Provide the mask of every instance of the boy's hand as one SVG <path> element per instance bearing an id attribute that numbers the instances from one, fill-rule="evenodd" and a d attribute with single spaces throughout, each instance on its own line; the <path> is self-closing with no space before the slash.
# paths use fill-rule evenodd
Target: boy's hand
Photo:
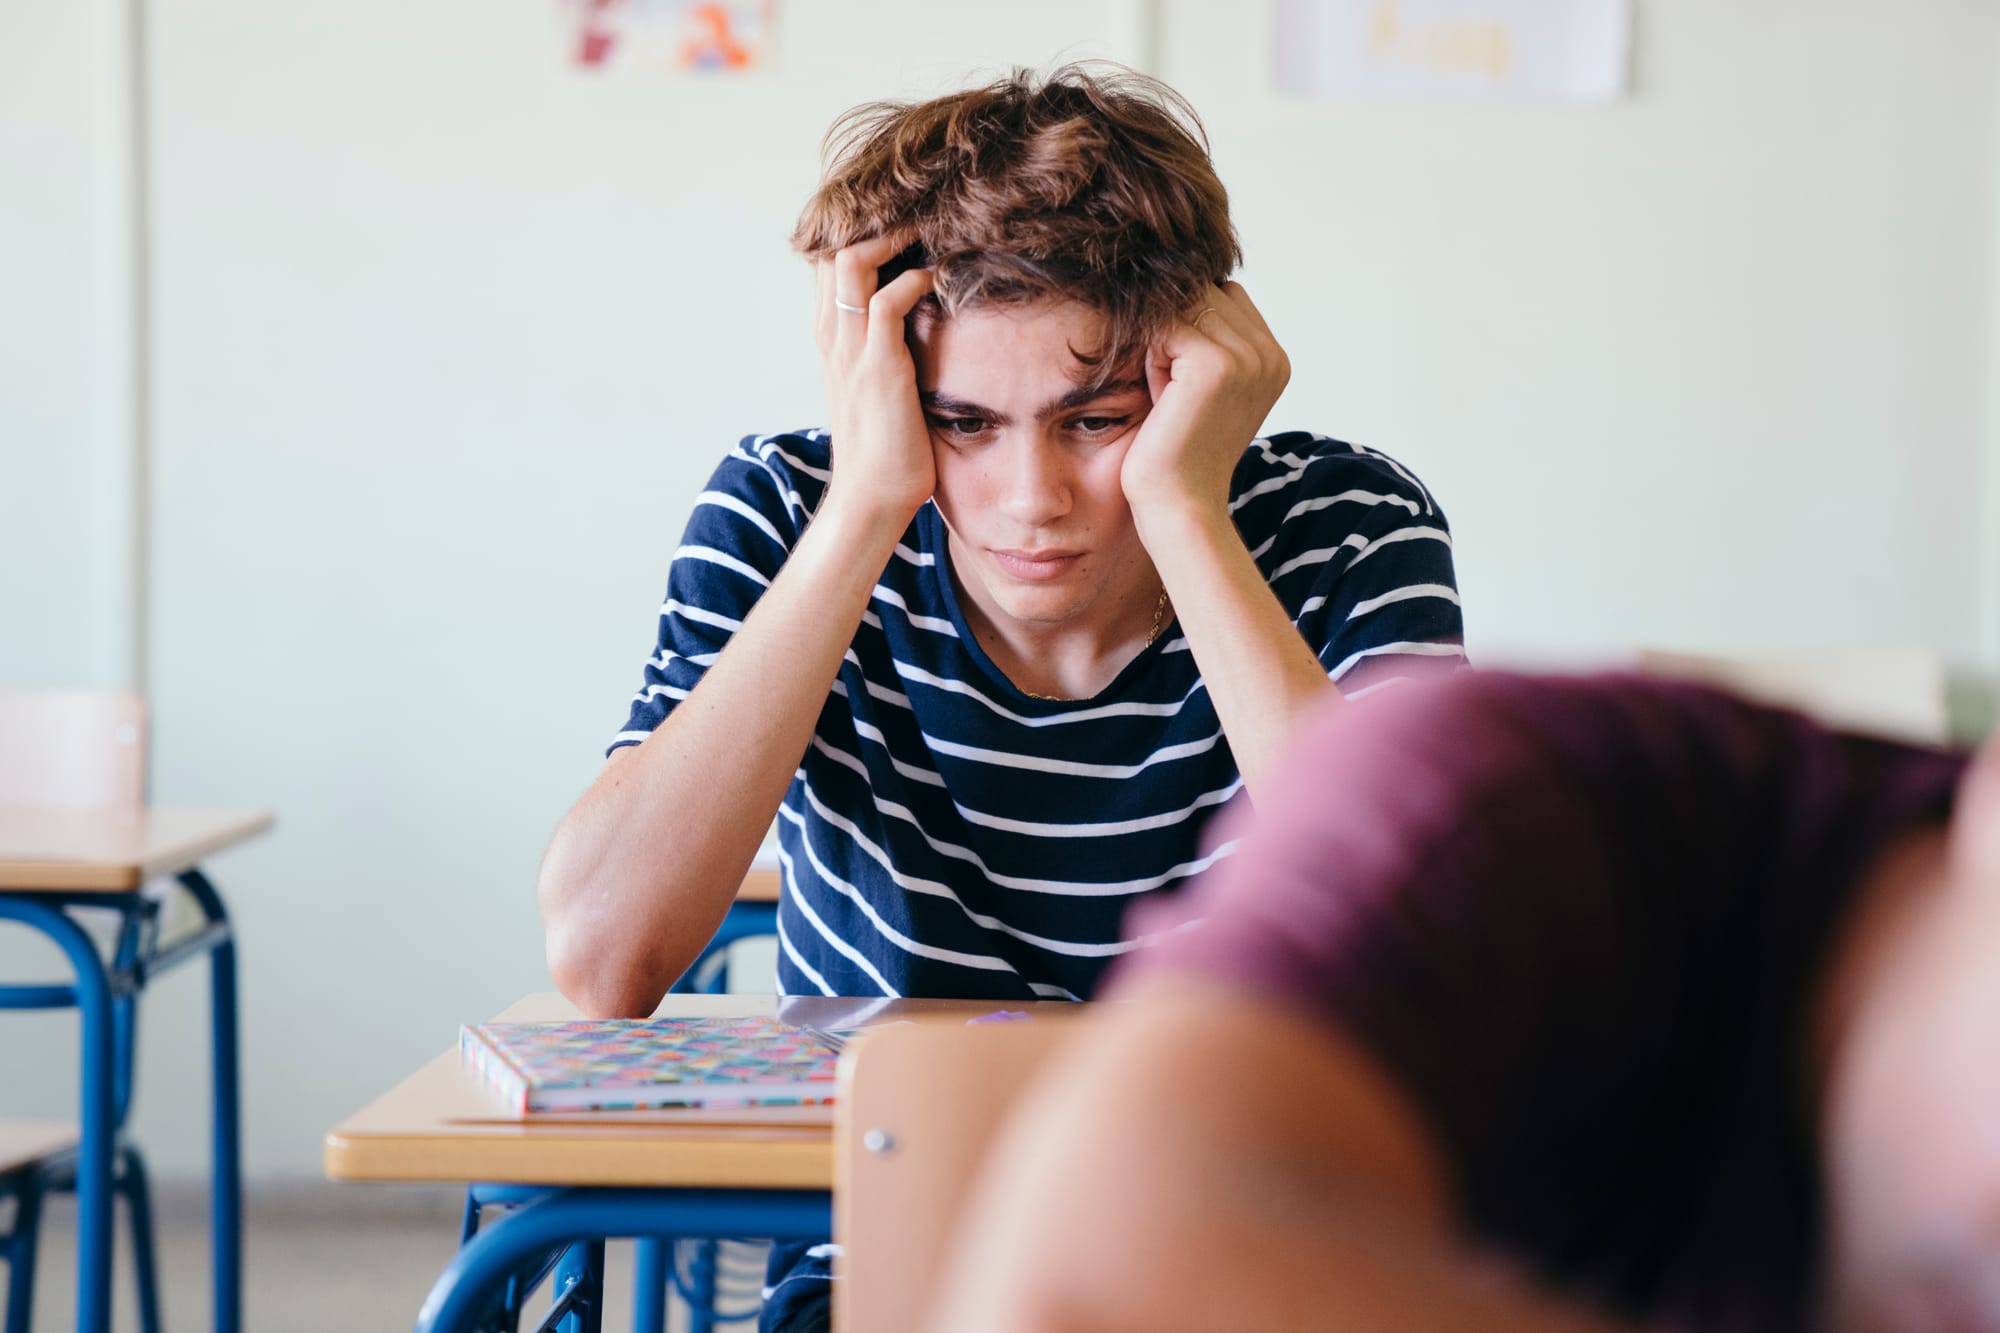
<path id="1" fill-rule="evenodd" d="M 1211 291 L 1205 304 L 1184 316 L 1147 354 L 1146 377 L 1154 404 L 1122 462 L 1121 485 L 1141 525 L 1149 513 L 1168 510 L 1226 511 L 1233 468 L 1289 381 L 1290 361 L 1240 283 L 1231 281 Z"/>
<path id="2" fill-rule="evenodd" d="M 918 399 L 914 364 L 905 340 L 905 319 L 920 299 L 934 288 L 929 269 L 907 270 L 877 291 L 878 269 L 912 243 L 909 233 L 893 233 L 857 242 L 815 265 L 816 293 L 815 334 L 820 353 L 833 446 L 833 477 L 828 497 L 845 507 L 861 507 L 872 519 L 901 529 L 936 487 L 929 432 Z"/>

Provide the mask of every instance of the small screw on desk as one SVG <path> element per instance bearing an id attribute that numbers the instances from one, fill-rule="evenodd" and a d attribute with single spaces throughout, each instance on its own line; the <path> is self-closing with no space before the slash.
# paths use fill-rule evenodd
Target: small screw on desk
<path id="1" fill-rule="evenodd" d="M 874 1127 L 865 1132 L 862 1141 L 864 1148 L 869 1152 L 881 1155 L 892 1154 L 896 1148 L 895 1137 L 887 1131 Z"/>

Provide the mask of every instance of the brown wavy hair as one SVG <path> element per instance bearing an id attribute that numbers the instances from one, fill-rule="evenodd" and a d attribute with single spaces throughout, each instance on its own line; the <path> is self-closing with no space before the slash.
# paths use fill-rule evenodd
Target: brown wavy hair
<path id="1" fill-rule="evenodd" d="M 836 120 L 823 143 L 823 182 L 803 210 L 791 239 L 798 252 L 817 260 L 864 239 L 909 226 L 917 241 L 882 274 L 928 263 L 937 287 L 918 314 L 929 318 L 980 305 L 1017 306 L 1064 298 L 1095 308 L 1106 318 L 1103 343 L 1076 353 L 1100 384 L 1235 269 L 1242 254 L 1200 120 L 1186 100 L 1163 83 L 1120 66 L 1094 62 L 1065 65 L 1042 77 L 1023 67 L 987 85 L 922 102 L 876 102 L 855 107 Z"/>

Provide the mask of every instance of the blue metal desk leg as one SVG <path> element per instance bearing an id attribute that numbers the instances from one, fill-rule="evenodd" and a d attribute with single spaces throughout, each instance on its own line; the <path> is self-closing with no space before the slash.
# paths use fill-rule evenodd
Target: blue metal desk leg
<path id="1" fill-rule="evenodd" d="M 635 1241 L 634 1262 L 633 1333 L 665 1333 L 666 1313 L 667 1260 L 671 1251 L 672 1241 L 654 1237 L 641 1237 Z"/>
<path id="2" fill-rule="evenodd" d="M 112 1174 L 114 1139 L 115 1019 L 108 975 L 87 933 L 58 908 L 27 898 L 0 895 L 0 920 L 15 920 L 48 936 L 66 955 L 74 972 L 81 1031 L 81 1137 L 76 1156 L 78 1222 L 77 1326 L 80 1333 L 108 1333 L 110 1326 L 110 1290 L 113 1208 Z"/>
<path id="3" fill-rule="evenodd" d="M 211 1017 L 213 1108 L 212 1169 L 213 1174 L 212 1225 L 214 1306 L 216 1333 L 241 1333 L 241 1200 L 237 985 L 233 936 L 219 941 L 211 950 Z M 181 874 L 180 882 L 195 898 L 212 924 L 227 926 L 229 917 L 218 893 L 198 869 Z"/>
<path id="4" fill-rule="evenodd" d="M 128 1145 L 119 1151 L 119 1187 L 126 1197 L 136 1275 L 140 1333 L 160 1333 L 161 1326 L 157 1292 L 156 1253 L 153 1235 L 150 1190 L 143 1158 L 137 1149 Z"/>

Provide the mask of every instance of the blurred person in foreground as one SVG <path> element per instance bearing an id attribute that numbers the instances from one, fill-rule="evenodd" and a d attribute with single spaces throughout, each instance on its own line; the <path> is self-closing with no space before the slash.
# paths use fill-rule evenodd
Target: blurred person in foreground
<path id="1" fill-rule="evenodd" d="M 747 438 L 723 455 L 673 554 L 654 647 L 600 774 L 552 838 L 539 883 L 550 968 L 562 991 L 591 1015 L 647 1015 L 712 935 L 775 815 L 783 870 L 777 984 L 788 995 L 1087 999 L 1106 965 L 1129 948 L 1124 909 L 1228 855 L 1228 845 L 1200 846 L 1204 821 L 1241 792 L 1266 800 L 1275 756 L 1309 709 L 1463 660 L 1448 528 L 1430 492 L 1385 455 L 1310 433 L 1258 434 L 1290 375 L 1290 359 L 1233 272 L 1241 257 L 1227 199 L 1191 108 L 1165 86 L 1118 69 L 1065 67 L 915 103 L 860 107 L 835 125 L 824 179 L 792 236 L 818 281 L 795 315 L 815 332 L 826 391 L 827 427 Z M 765 1326 L 808 1329 L 826 1320 L 829 1243 L 776 1248 Z M 718 346 L 717 359 L 768 353 Z"/>
<path id="2" fill-rule="evenodd" d="M 1140 932 L 1187 924 L 1114 974 L 1109 1004 L 1026 1097 L 991 1157 L 931 1326 L 943 1333 L 1077 1333 L 1261 1328 L 1578 1330 L 1627 1328 L 1924 1333 L 2000 1332 L 2000 739 L 1976 759 L 1849 735 L 1695 686 L 1620 677 L 1560 679 L 1468 675 L 1412 688 L 1308 727 L 1236 856 L 1180 900 L 1141 908 Z"/>

